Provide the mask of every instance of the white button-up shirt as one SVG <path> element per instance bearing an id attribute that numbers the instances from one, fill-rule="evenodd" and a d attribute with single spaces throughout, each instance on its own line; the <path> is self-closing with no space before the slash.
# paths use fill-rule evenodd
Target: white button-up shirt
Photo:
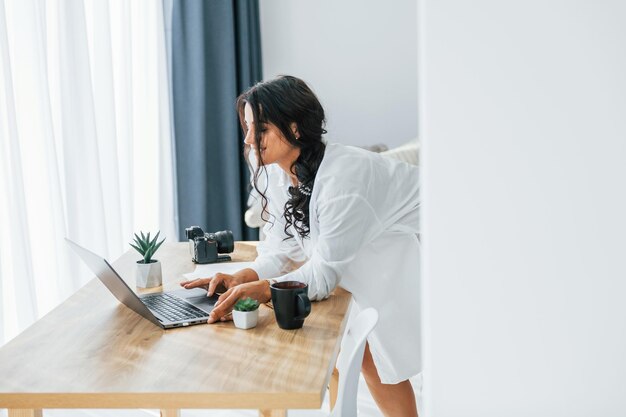
<path id="1" fill-rule="evenodd" d="M 316 176 L 309 207 L 310 236 L 302 240 L 292 225 L 289 231 L 295 236 L 285 240 L 284 206 L 288 198 L 289 176 L 277 165 L 267 166 L 267 195 L 270 220 L 264 228 L 266 239 L 257 247 L 258 257 L 252 267 L 261 279 L 276 278 L 280 281 L 293 280 L 307 283 L 311 300 L 326 298 L 338 284 L 352 293 L 356 306 L 360 308 L 375 307 L 379 313 L 379 323 L 367 339 L 382 383 L 398 383 L 420 372 L 420 285 L 419 211 L 420 205 L 418 168 L 365 150 L 331 143 L 326 148 L 325 154 Z"/>

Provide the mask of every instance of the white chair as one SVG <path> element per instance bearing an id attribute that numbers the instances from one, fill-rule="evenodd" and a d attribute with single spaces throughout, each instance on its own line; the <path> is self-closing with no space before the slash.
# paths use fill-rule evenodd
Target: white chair
<path id="1" fill-rule="evenodd" d="M 339 380 L 336 404 L 331 412 L 331 417 L 357 417 L 357 396 L 360 372 L 364 354 L 366 338 L 376 325 L 378 320 L 378 313 L 376 309 L 372 308 L 367 308 L 358 314 L 345 334 L 342 346 L 342 352 L 337 361 L 337 369 L 339 373 Z"/>
<path id="2" fill-rule="evenodd" d="M 365 348 L 366 338 L 376 325 L 378 320 L 378 312 L 373 308 L 367 308 L 349 319 L 349 328 L 344 334 L 341 350 L 336 366 L 339 376 L 337 395 L 334 407 L 330 412 L 330 417 L 357 417 L 357 399 L 361 367 Z M 288 417 L 318 417 L 329 416 L 327 411 L 328 399 L 327 397 L 321 410 L 292 409 L 288 411 Z M 368 415 L 379 415 L 377 408 L 375 414 Z M 369 408 L 375 405 L 368 403 Z"/>

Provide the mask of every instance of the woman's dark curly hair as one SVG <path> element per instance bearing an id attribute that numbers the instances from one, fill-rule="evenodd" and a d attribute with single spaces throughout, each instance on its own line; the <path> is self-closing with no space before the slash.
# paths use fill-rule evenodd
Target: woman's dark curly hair
<path id="1" fill-rule="evenodd" d="M 237 100 L 237 108 L 241 125 L 245 136 L 248 132 L 245 122 L 244 109 L 246 104 L 250 105 L 256 124 L 268 123 L 276 126 L 290 145 L 299 148 L 300 155 L 290 168 L 297 178 L 299 186 L 290 186 L 288 190 L 290 197 L 284 207 L 285 233 L 288 237 L 294 237 L 288 230 L 292 224 L 302 238 L 308 237 L 310 231 L 309 212 L 310 192 L 313 188 L 317 172 L 324 155 L 325 145 L 322 141 L 322 135 L 326 133 L 324 111 L 318 99 L 305 82 L 295 77 L 285 75 L 269 81 L 258 83 L 240 95 Z M 269 221 L 268 201 L 265 195 L 267 188 L 259 190 L 258 179 L 262 172 L 267 175 L 261 155 L 257 153 L 258 162 L 256 167 L 251 167 L 254 187 L 261 197 L 263 210 L 262 217 L 265 221 Z M 261 149 L 262 129 L 255 129 L 254 141 L 257 149 Z M 296 138 L 290 126 L 295 122 L 300 137 Z M 245 145 L 246 160 L 250 151 L 250 146 Z"/>

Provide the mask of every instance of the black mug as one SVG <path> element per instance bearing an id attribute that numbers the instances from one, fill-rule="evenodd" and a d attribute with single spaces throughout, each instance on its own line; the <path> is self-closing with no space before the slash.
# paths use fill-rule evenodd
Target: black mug
<path id="1" fill-rule="evenodd" d="M 276 320 L 280 328 L 285 329 L 297 329 L 303 327 L 304 319 L 310 314 L 311 308 L 311 304 L 308 295 L 308 285 L 304 283 L 296 281 L 285 281 L 271 284 L 271 296 Z"/>

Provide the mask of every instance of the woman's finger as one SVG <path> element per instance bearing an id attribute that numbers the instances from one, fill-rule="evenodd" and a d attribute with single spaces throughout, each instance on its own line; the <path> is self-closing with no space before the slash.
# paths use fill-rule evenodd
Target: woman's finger
<path id="1" fill-rule="evenodd" d="M 232 311 L 224 315 L 220 318 L 220 321 L 224 322 L 227 321 L 231 321 L 233 320 Z"/>
<path id="2" fill-rule="evenodd" d="M 211 312 L 209 316 L 208 323 L 212 323 L 219 320 L 229 312 L 233 309 L 232 308 L 237 301 L 239 297 L 239 292 L 235 288 L 231 288 L 225 293 L 220 296 L 214 308 Z"/>
<path id="3" fill-rule="evenodd" d="M 210 282 L 208 286 L 208 290 L 207 295 L 209 297 L 213 295 L 218 285 L 224 281 L 225 274 L 217 273 Z"/>
<path id="4" fill-rule="evenodd" d="M 189 289 L 199 287 L 203 287 L 208 286 L 211 280 L 211 278 L 198 278 L 198 279 L 187 281 L 182 281 L 180 285 L 187 289 Z"/>
<path id="5" fill-rule="evenodd" d="M 225 291 L 225 292 L 219 295 L 218 299 L 215 304 L 214 307 L 216 307 L 222 303 L 220 302 L 222 302 L 229 297 L 234 290 L 232 288 Z"/>

